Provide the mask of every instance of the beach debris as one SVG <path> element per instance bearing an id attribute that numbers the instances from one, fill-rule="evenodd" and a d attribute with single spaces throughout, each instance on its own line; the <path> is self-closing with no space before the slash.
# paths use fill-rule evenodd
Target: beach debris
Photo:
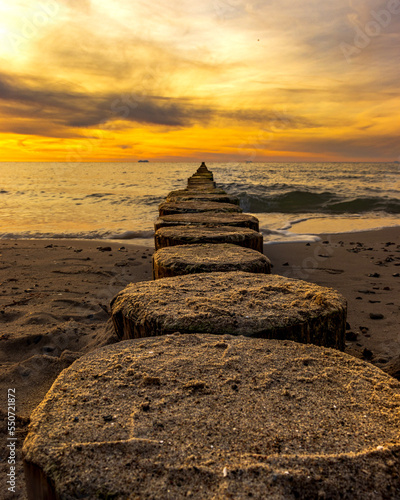
<path id="1" fill-rule="evenodd" d="M 378 273 L 371 273 L 367 275 L 368 277 L 379 278 L 380 276 L 380 274 Z"/>
<path id="2" fill-rule="evenodd" d="M 103 311 L 107 313 L 108 316 L 112 315 L 111 314 L 110 310 L 108 306 L 100 303 L 98 303 L 98 305 Z"/>
<path id="3" fill-rule="evenodd" d="M 96 250 L 98 250 L 102 252 L 107 252 L 112 251 L 112 248 L 109 246 L 100 246 L 96 248 L 98 249 Z"/>
<path id="4" fill-rule="evenodd" d="M 362 353 L 363 358 L 367 360 L 371 360 L 373 357 L 373 353 L 370 349 L 366 348 L 365 347 Z"/>
<path id="5" fill-rule="evenodd" d="M 384 319 L 384 315 L 380 313 L 370 313 L 369 316 L 371 319 L 377 320 Z"/>
<path id="6" fill-rule="evenodd" d="M 346 334 L 346 340 L 349 341 L 356 341 L 358 338 L 358 334 L 352 331 L 347 331 Z"/>

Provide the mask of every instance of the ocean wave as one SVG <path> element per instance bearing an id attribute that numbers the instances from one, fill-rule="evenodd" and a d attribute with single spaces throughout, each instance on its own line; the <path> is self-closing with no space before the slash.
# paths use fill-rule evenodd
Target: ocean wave
<path id="1" fill-rule="evenodd" d="M 102 198 L 112 196 L 114 196 L 114 193 L 93 193 L 85 196 L 84 198 Z"/>
<path id="2" fill-rule="evenodd" d="M 121 233 L 115 233 L 107 237 L 109 238 L 107 239 L 127 240 L 132 239 L 146 239 L 154 237 L 154 230 L 144 230 L 140 231 L 125 231 Z"/>
<path id="3" fill-rule="evenodd" d="M 218 183 L 218 187 L 219 187 L 225 190 L 230 194 L 237 196 L 246 192 L 251 189 L 253 194 L 264 193 L 268 188 L 268 191 L 288 191 L 294 187 L 293 184 L 289 184 L 283 183 L 278 182 L 270 184 L 266 187 L 265 185 L 259 183 L 259 179 L 254 179 L 254 183 L 252 184 L 249 179 L 246 179 L 246 183 L 230 182 L 232 183 Z"/>
<path id="4" fill-rule="evenodd" d="M 149 196 L 144 196 L 140 198 L 136 198 L 135 203 L 139 205 L 145 205 L 150 206 L 157 205 L 164 201 L 165 201 L 165 196 L 161 196 L 147 195 Z"/>
<path id="5" fill-rule="evenodd" d="M 349 213 L 384 212 L 394 214 L 400 213 L 400 200 L 394 198 L 384 197 L 347 197 L 338 195 L 329 191 L 323 192 L 314 192 L 295 190 L 289 192 L 277 194 L 266 194 L 262 195 L 258 194 L 240 193 L 239 198 L 241 207 L 245 212 L 261 213 L 270 212 L 293 213 L 303 213 L 307 212 L 320 213 Z"/>

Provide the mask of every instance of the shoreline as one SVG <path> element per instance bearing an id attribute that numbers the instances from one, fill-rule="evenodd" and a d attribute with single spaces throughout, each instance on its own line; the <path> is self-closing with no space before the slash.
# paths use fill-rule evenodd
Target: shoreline
<path id="1" fill-rule="evenodd" d="M 256 217 L 260 220 L 260 231 L 264 238 L 264 244 L 272 245 L 284 243 L 309 242 L 315 241 L 320 235 L 330 235 L 350 234 L 400 228 L 400 219 L 393 214 L 387 214 L 392 223 L 385 225 L 374 225 L 362 229 L 354 228 L 354 224 L 349 225 L 349 221 L 356 221 L 357 225 L 367 221 L 370 217 L 359 217 L 353 214 L 346 217 L 342 214 L 325 214 L 316 215 L 308 214 L 306 218 L 301 218 L 297 220 L 286 221 L 282 227 L 280 223 L 278 229 L 267 227 L 271 224 L 273 228 L 277 223 L 273 216 L 288 216 L 297 214 L 285 214 L 272 212 L 272 214 L 245 212 Z M 137 230 L 123 229 L 115 230 L 112 237 L 102 237 L 101 233 L 94 236 L 84 237 L 87 233 L 82 233 L 83 237 L 73 233 L 62 236 L 62 232 L 54 233 L 54 237 L 45 232 L 42 237 L 36 235 L 26 236 L 25 232 L 19 233 L 0 233 L 0 241 L 33 241 L 37 240 L 42 241 L 93 241 L 134 245 L 145 246 L 152 246 L 154 236 L 149 236 L 154 229 L 152 224 L 151 228 Z M 338 230 L 326 230 L 326 224 L 330 224 L 332 228 L 339 225 Z M 143 237 L 139 236 L 130 239 L 127 235 L 132 234 L 138 235 L 143 233 Z M 375 220 L 382 222 L 386 218 L 379 218 Z M 343 231 L 343 225 L 351 228 Z M 321 222 L 324 226 L 321 231 Z M 102 233 L 111 231 L 102 231 Z M 277 237 L 282 239 L 273 239 Z M 300 227 L 301 231 L 297 232 Z"/>
<path id="2" fill-rule="evenodd" d="M 83 354 L 116 341 L 109 319 L 108 309 L 110 300 L 129 283 L 151 280 L 153 247 L 122 241 L 59 239 L 8 240 L 0 239 L 0 267 L 2 274 L 0 289 L 0 374 L 1 398 L 5 397 L 8 387 L 16 387 L 17 409 L 18 445 L 22 446 L 31 412 L 41 401 L 60 372 Z M 264 252 L 273 263 L 272 273 L 304 280 L 335 289 L 344 295 L 348 303 L 348 327 L 345 353 L 367 360 L 392 375 L 400 376 L 400 334 L 398 326 L 400 311 L 400 226 L 376 230 L 325 235 L 317 242 L 288 242 L 272 245 L 264 244 Z M 21 493 L 11 498 L 25 500 L 22 464 L 18 463 Z M 7 464 L 3 459 L 2 468 Z"/>

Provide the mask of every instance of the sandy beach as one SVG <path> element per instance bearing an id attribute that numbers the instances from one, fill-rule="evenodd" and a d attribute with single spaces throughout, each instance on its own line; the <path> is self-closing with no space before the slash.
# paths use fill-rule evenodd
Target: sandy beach
<path id="1" fill-rule="evenodd" d="M 117 340 L 109 321 L 108 309 L 111 298 L 129 283 L 152 279 L 151 257 L 154 248 L 112 242 L 88 240 L 0 240 L 1 285 L 0 290 L 0 317 L 1 397 L 4 404 L 8 388 L 16 388 L 18 441 L 18 494 L 9 498 L 26 499 L 20 451 L 32 410 L 39 404 L 59 373 L 81 355 Z M 273 273 L 301 279 L 336 289 L 344 295 L 348 302 L 348 323 L 346 352 L 376 365 L 393 376 L 400 377 L 400 334 L 398 323 L 400 304 L 400 227 L 367 232 L 326 235 L 317 243 L 292 243 L 264 245 L 264 252 L 273 263 Z M 3 447 L 1 457 L 2 469 L 6 467 L 6 452 Z M 3 419 L 2 433 L 6 431 Z"/>

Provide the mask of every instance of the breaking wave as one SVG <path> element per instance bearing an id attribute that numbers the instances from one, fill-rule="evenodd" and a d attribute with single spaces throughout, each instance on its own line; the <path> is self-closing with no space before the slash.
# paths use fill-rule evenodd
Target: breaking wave
<path id="1" fill-rule="evenodd" d="M 354 197 L 352 198 L 338 195 L 329 191 L 317 193 L 300 190 L 285 192 L 287 193 L 250 194 L 246 192 L 238 194 L 241 208 L 247 212 L 259 213 L 268 212 L 293 213 L 303 213 L 308 212 L 337 214 L 343 213 L 385 212 L 391 214 L 396 214 L 400 213 L 400 200 L 394 198 L 384 197 Z"/>

